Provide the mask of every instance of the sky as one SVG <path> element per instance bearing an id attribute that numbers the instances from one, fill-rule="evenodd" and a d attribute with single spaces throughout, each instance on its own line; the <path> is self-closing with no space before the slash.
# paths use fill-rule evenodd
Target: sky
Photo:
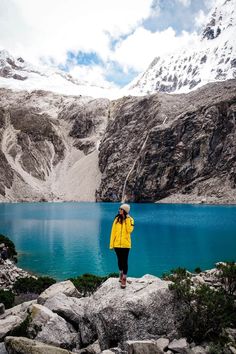
<path id="1" fill-rule="evenodd" d="M 201 28 L 209 11 L 214 6 L 215 0 L 0 0 L 0 49 L 8 50 L 12 56 L 19 56 L 36 65 L 50 65 L 65 71 L 80 80 L 104 87 L 122 87 L 126 85 L 147 68 L 155 57 L 166 54 L 192 42 Z"/>

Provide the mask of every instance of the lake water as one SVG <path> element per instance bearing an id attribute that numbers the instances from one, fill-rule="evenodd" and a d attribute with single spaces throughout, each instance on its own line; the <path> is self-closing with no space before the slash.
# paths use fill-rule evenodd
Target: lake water
<path id="1" fill-rule="evenodd" d="M 48 275 L 60 280 L 86 273 L 104 275 L 117 271 L 116 258 L 114 252 L 109 250 L 109 242 L 111 226 L 114 218 L 118 211 L 119 203 L 27 203 L 9 204 L 1 203 L 0 208 L 0 233 L 8 236 L 15 244 L 19 254 L 18 261 L 18 266 L 38 274 Z M 135 227 L 132 237 L 132 247 L 129 258 L 129 276 L 141 276 L 148 273 L 159 276 L 179 266 L 184 267 L 191 271 L 198 267 L 202 269 L 208 269 L 214 266 L 215 262 L 227 260 L 236 260 L 236 206 L 177 205 L 159 204 L 131 204 L 131 214 L 135 220 Z"/>

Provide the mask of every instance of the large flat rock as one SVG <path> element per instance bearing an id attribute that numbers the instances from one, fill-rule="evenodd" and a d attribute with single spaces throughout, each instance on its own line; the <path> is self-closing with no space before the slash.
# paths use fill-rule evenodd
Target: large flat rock
<path id="1" fill-rule="evenodd" d="M 67 296 L 71 296 L 79 298 L 81 295 L 79 292 L 70 280 L 66 281 L 65 281 L 53 284 L 42 293 L 40 295 L 37 300 L 39 304 L 44 304 L 47 300 L 48 299 L 54 296 L 59 293 L 62 293 L 66 295 Z"/>
<path id="2" fill-rule="evenodd" d="M 15 354 L 72 354 L 72 352 L 67 350 L 52 346 L 33 340 L 27 338 L 21 337 L 8 337 L 5 339 L 5 343 L 8 353 Z"/>

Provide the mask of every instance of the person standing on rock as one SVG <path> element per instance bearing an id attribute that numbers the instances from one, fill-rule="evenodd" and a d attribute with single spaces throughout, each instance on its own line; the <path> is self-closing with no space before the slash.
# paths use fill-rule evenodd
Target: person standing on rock
<path id="1" fill-rule="evenodd" d="M 119 280 L 121 283 L 121 288 L 125 288 L 126 284 L 128 269 L 128 259 L 129 251 L 131 247 L 131 234 L 134 228 L 134 220 L 129 214 L 130 209 L 130 205 L 126 204 L 122 204 L 119 209 L 119 213 L 115 217 L 112 227 L 110 239 L 110 249 L 114 249 L 116 253 L 118 264 L 120 274 L 119 276 Z"/>

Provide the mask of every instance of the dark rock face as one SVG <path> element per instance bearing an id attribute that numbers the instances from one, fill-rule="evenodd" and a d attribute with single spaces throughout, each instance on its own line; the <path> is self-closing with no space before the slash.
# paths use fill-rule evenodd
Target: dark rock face
<path id="1" fill-rule="evenodd" d="M 21 160 L 23 169 L 31 172 L 32 176 L 44 180 L 46 179 L 47 175 L 50 171 L 50 164 L 52 157 L 51 152 L 47 144 L 50 143 L 54 146 L 55 155 L 52 162 L 55 166 L 64 156 L 64 152 L 65 146 L 53 127 L 50 117 L 45 114 L 41 114 L 35 109 L 24 106 L 22 107 L 13 107 L 9 109 L 10 121 L 15 130 L 18 131 L 17 136 L 17 142 L 22 151 Z"/>
<path id="2" fill-rule="evenodd" d="M 17 72 L 22 69 L 21 66 L 20 66 L 16 64 L 23 63 L 25 61 L 18 60 L 15 61 L 13 58 L 8 57 L 4 60 L 2 57 L 0 60 L 0 76 L 4 77 L 5 78 L 12 78 L 18 80 L 26 80 L 27 78 L 27 76 L 23 76 Z"/>
<path id="3" fill-rule="evenodd" d="M 155 201 L 176 193 L 203 195 L 222 197 L 229 192 L 235 194 L 236 180 L 236 80 L 230 80 L 222 83 L 210 84 L 194 92 L 184 95 L 172 95 L 158 94 L 140 98 L 128 97 L 114 103 L 106 133 L 100 147 L 100 156 L 99 163 L 102 174 L 102 181 L 96 197 L 102 201 L 119 200 L 125 196 L 128 201 Z"/>
<path id="4" fill-rule="evenodd" d="M 236 67 L 236 58 L 232 60 L 231 61 L 230 63 L 232 68 Z"/>
<path id="5" fill-rule="evenodd" d="M 13 180 L 13 172 L 1 150 L 0 152 L 0 194 L 4 196 L 5 196 L 5 187 L 8 188 L 10 188 L 12 184 Z"/>
<path id="6" fill-rule="evenodd" d="M 0 129 L 3 128 L 5 122 L 4 115 L 4 110 L 2 109 L 0 109 Z"/>
<path id="7" fill-rule="evenodd" d="M 78 106 L 73 104 L 66 108 L 61 111 L 59 115 L 59 119 L 64 119 L 73 123 L 69 134 L 72 138 L 76 139 L 75 146 L 81 150 L 86 154 L 90 153 L 95 150 L 96 146 L 95 142 L 90 140 L 91 136 L 96 135 L 100 135 L 101 126 L 104 125 L 105 128 L 110 103 L 109 100 L 103 99 L 92 99 L 87 102 Z"/>

